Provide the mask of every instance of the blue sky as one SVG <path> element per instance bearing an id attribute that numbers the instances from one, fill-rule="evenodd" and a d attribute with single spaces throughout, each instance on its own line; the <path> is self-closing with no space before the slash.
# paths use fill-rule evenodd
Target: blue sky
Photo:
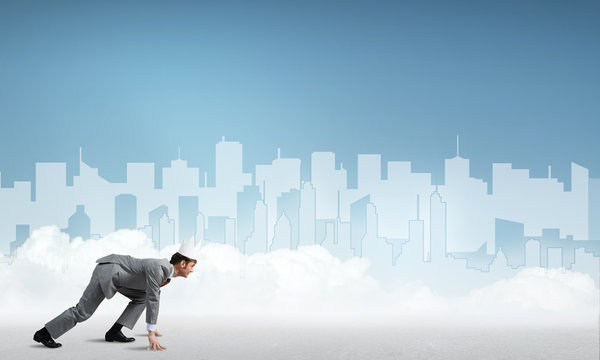
<path id="1" fill-rule="evenodd" d="M 271 162 L 279 146 L 283 156 L 300 157 L 307 166 L 311 151 L 334 151 L 353 177 L 357 153 L 381 153 L 384 160 L 413 160 L 415 171 L 433 172 L 435 182 L 443 181 L 443 159 L 454 155 L 456 134 L 461 134 L 461 153 L 472 160 L 472 175 L 489 179 L 492 162 L 513 162 L 516 167 L 531 168 L 534 176 L 544 176 L 550 164 L 554 174 L 565 180 L 572 160 L 590 169 L 592 177 L 600 177 L 598 125 L 600 110 L 600 3 L 593 1 L 439 1 L 116 1 L 88 2 L 0 1 L 0 170 L 4 187 L 16 180 L 32 179 L 35 161 L 68 161 L 70 175 L 77 172 L 78 147 L 84 147 L 84 160 L 111 181 L 124 180 L 126 161 L 154 161 L 161 167 L 177 156 L 178 145 L 184 159 L 208 172 L 213 170 L 214 145 L 222 137 L 243 142 L 247 171 L 255 164 Z"/>

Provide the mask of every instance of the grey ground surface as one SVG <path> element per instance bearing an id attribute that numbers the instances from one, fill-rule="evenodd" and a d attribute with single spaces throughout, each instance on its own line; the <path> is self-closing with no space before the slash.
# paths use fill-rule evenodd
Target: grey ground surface
<path id="1" fill-rule="evenodd" d="M 154 358 L 223 359 L 442 359 L 596 359 L 600 357 L 598 328 L 549 328 L 469 327 L 461 328 L 425 326 L 421 327 L 347 324 L 343 325 L 305 325 L 226 318 L 161 318 L 159 328 L 164 334 L 160 342 L 169 349 L 157 353 L 146 351 L 147 341 L 144 324 L 141 320 L 133 331 L 124 328 L 126 335 L 135 336 L 136 341 L 128 344 L 108 343 L 104 341 L 104 333 L 114 320 L 106 317 L 93 317 L 59 338 L 64 347 L 57 349 L 48 349 L 32 340 L 33 334 L 45 321 L 2 321 L 0 351 L 2 359 L 143 359 Z"/>

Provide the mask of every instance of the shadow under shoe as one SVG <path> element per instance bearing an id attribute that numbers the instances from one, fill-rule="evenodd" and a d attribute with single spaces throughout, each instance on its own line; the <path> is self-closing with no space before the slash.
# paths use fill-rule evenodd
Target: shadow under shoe
<path id="1" fill-rule="evenodd" d="M 62 344 L 60 343 L 56 343 L 52 338 L 45 327 L 36 332 L 33 337 L 33 340 L 40 343 L 49 348 L 57 348 L 62 346 Z"/>
<path id="2" fill-rule="evenodd" d="M 108 332 L 105 335 L 105 341 L 110 342 L 120 342 L 124 343 L 131 342 L 135 341 L 135 338 L 131 337 L 127 337 L 121 332 L 123 331 L 119 331 L 114 333 Z"/>

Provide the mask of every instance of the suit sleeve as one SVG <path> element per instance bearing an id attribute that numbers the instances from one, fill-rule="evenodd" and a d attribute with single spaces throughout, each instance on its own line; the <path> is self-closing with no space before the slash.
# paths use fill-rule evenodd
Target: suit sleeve
<path id="1" fill-rule="evenodd" d="M 159 311 L 160 295 L 160 283 L 159 283 L 162 271 L 160 266 L 156 266 L 148 269 L 146 273 L 146 322 L 149 324 L 156 324 L 158 316 Z"/>

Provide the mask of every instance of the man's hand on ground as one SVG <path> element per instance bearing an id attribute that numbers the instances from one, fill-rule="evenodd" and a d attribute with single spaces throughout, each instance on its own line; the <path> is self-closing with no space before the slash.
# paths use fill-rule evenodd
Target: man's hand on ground
<path id="1" fill-rule="evenodd" d="M 147 349 L 148 350 L 152 349 L 151 348 L 155 351 L 157 350 L 161 351 L 166 349 L 166 347 L 162 346 L 158 341 L 156 337 L 156 332 L 152 331 L 149 331 L 148 334 L 149 345 Z"/>

